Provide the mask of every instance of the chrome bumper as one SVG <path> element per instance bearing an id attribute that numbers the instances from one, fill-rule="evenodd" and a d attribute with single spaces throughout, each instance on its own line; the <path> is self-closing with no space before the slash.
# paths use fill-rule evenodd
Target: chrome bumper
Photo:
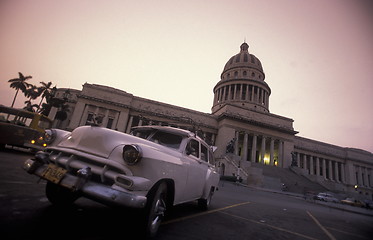
<path id="1" fill-rule="evenodd" d="M 69 189 L 73 191 L 78 191 L 85 197 L 107 205 L 120 206 L 124 207 L 137 208 L 144 208 L 146 204 L 147 198 L 146 196 L 142 196 L 126 190 L 122 188 L 118 187 L 115 189 L 111 186 L 104 185 L 96 182 L 91 181 L 84 175 L 80 175 L 76 176 L 66 173 L 58 184 Z M 24 162 L 23 169 L 29 173 L 38 176 L 43 179 L 43 174 L 48 165 L 33 159 L 29 159 Z"/>

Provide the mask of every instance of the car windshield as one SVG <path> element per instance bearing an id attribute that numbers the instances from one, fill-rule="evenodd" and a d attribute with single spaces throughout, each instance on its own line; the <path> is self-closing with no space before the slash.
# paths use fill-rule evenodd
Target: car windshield
<path id="1" fill-rule="evenodd" d="M 132 135 L 151 141 L 164 146 L 176 149 L 179 149 L 183 136 L 168 132 L 155 129 L 135 129 L 132 133 Z"/>
<path id="2" fill-rule="evenodd" d="M 154 129 L 136 129 L 131 132 L 132 135 L 145 139 L 149 139 L 148 138 L 154 131 Z"/>

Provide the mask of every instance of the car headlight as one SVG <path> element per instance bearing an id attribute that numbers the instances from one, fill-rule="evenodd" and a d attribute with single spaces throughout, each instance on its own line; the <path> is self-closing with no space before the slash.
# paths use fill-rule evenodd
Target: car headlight
<path id="1" fill-rule="evenodd" d="M 122 153 L 125 163 L 129 165 L 133 165 L 140 161 L 142 156 L 142 153 L 140 147 L 136 145 L 125 145 L 123 148 L 123 153 Z"/>
<path id="2" fill-rule="evenodd" d="M 47 130 L 46 131 L 44 137 L 45 142 L 49 145 L 55 140 L 57 134 L 55 130 L 53 129 L 49 129 Z"/>

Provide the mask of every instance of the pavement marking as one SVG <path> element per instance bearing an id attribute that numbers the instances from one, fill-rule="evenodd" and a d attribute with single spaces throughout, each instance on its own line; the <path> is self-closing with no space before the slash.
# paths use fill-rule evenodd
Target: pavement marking
<path id="1" fill-rule="evenodd" d="M 234 217 L 245 220 L 245 221 L 249 221 L 249 222 L 265 226 L 280 231 L 292 234 L 297 236 L 300 237 L 307 239 L 313 240 L 317 240 L 317 239 L 312 237 L 295 232 L 282 228 L 271 225 L 264 222 L 258 221 L 257 221 L 243 217 L 236 215 L 225 212 L 221 212 L 221 213 Z"/>
<path id="2" fill-rule="evenodd" d="M 249 204 L 251 202 L 242 202 L 244 203 L 233 204 L 235 205 L 230 205 L 225 207 L 212 210 L 204 212 L 191 215 L 184 217 L 182 217 L 178 218 L 163 222 L 162 225 L 170 224 L 173 223 L 177 222 L 182 221 L 196 217 L 209 214 L 216 212 L 222 211 L 226 209 L 237 207 L 243 205 Z"/>
<path id="3" fill-rule="evenodd" d="M 319 221 L 308 211 L 306 211 L 307 213 L 312 219 L 321 229 L 331 240 L 336 240 L 336 239 L 327 229 L 323 227 Z"/>
<path id="4" fill-rule="evenodd" d="M 341 233 L 348 235 L 349 235 L 360 238 L 365 239 L 369 239 L 367 240 L 372 239 L 361 235 L 360 235 L 348 232 L 333 228 L 329 227 L 326 227 L 327 229 Z"/>
<path id="5" fill-rule="evenodd" d="M 0 184 L 29 184 L 27 185 L 31 184 L 35 184 L 33 182 L 29 182 L 19 181 L 1 181 Z"/>

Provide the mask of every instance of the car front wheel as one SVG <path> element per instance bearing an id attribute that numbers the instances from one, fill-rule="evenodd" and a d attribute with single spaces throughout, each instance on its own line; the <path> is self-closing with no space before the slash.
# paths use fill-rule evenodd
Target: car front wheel
<path id="1" fill-rule="evenodd" d="M 165 182 L 162 182 L 150 192 L 148 196 L 148 201 L 147 205 L 145 209 L 145 215 L 146 213 L 145 219 L 146 233 L 147 237 L 153 237 L 155 236 L 162 221 L 165 215 L 167 208 L 167 186 Z"/>

